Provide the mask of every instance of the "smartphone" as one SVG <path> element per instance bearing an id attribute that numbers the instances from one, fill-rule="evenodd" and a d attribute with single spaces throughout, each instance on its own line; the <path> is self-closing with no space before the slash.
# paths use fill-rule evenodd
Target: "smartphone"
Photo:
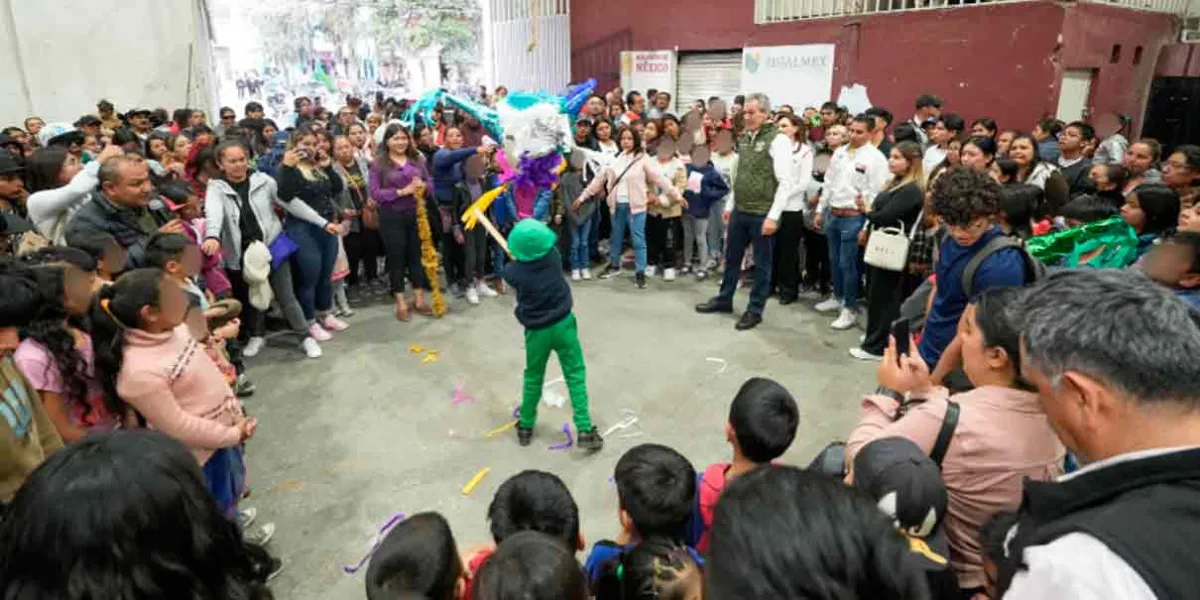
<path id="1" fill-rule="evenodd" d="M 908 320 L 904 319 L 898 319 L 892 323 L 891 334 L 895 340 L 897 351 L 897 360 L 901 356 L 909 353 L 910 329 Z"/>
<path id="2" fill-rule="evenodd" d="M 302 160 L 307 161 L 313 159 L 313 154 L 311 150 L 300 148 L 298 152 Z"/>

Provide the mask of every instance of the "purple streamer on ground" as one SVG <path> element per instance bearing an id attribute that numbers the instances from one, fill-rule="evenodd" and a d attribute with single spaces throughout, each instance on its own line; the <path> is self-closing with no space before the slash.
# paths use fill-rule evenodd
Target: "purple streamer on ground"
<path id="1" fill-rule="evenodd" d="M 558 153 L 552 153 L 545 156 L 533 158 L 524 156 L 520 158 L 515 175 L 512 179 L 512 185 L 517 188 L 547 189 L 557 183 L 558 179 L 557 169 L 563 159 Z"/>
<path id="2" fill-rule="evenodd" d="M 379 546 L 382 541 L 384 534 L 396 524 L 405 518 L 405 513 L 396 513 L 381 527 L 369 551 L 354 565 L 349 565 L 343 566 L 343 571 L 348 574 L 354 574 L 362 568 L 367 563 Z"/>
<path id="3" fill-rule="evenodd" d="M 512 414 L 513 418 L 520 418 L 520 407 L 519 405 L 515 407 L 514 408 Z"/>
<path id="4" fill-rule="evenodd" d="M 566 441 L 561 443 L 549 446 L 548 449 L 557 451 L 571 448 L 574 444 L 574 439 L 571 432 L 570 423 L 563 423 L 562 430 L 566 437 Z"/>

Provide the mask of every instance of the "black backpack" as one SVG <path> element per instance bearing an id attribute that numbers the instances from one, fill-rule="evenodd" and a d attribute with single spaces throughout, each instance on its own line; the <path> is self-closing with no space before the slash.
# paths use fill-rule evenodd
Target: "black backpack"
<path id="1" fill-rule="evenodd" d="M 964 293 L 968 299 L 973 298 L 973 281 L 975 274 L 986 259 L 1003 249 L 1014 248 L 1019 249 L 1025 264 L 1025 285 L 1031 284 L 1043 278 L 1047 272 L 1047 267 L 1029 254 L 1021 240 L 1008 236 L 998 236 L 990 240 L 969 260 L 962 273 L 961 280 Z"/>

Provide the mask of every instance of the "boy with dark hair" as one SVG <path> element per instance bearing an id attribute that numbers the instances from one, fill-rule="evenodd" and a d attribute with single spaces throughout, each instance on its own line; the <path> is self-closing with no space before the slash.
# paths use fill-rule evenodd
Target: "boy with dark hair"
<path id="1" fill-rule="evenodd" d="M 1039 158 L 1044 161 L 1056 163 L 1060 155 L 1060 150 L 1058 140 L 1060 134 L 1064 128 L 1063 121 L 1051 118 L 1040 120 L 1031 133 L 1038 142 Z"/>
<path id="2" fill-rule="evenodd" d="M 935 289 L 918 350 L 921 356 L 933 370 L 934 381 L 942 382 L 949 373 L 959 366 L 961 338 L 956 337 L 959 322 L 968 303 L 984 290 L 1000 286 L 1021 286 L 1036 277 L 1032 258 L 993 222 L 1000 208 L 1000 187 L 988 174 L 962 167 L 952 167 L 937 179 L 930 193 L 933 207 L 947 233 L 939 248 Z M 961 389 L 961 382 L 947 382 L 949 388 Z M 967 273 L 967 266 L 973 266 L 972 273 Z"/>
<path id="3" fill-rule="evenodd" d="M 1116 216 L 1120 214 L 1119 209 L 1109 200 L 1089 194 L 1085 194 L 1074 198 L 1060 209 L 1060 214 L 1068 228 L 1102 220 Z"/>
<path id="4" fill-rule="evenodd" d="M 1032 236 L 1032 218 L 1043 202 L 1044 196 L 1043 190 L 1034 185 L 1014 182 L 1001 186 L 999 209 L 996 219 L 996 224 L 1005 235 L 1020 239 L 1025 239 Z"/>
<path id="5" fill-rule="evenodd" d="M 565 548 L 573 554 L 584 549 L 584 540 L 580 527 L 578 507 L 569 490 L 558 476 L 543 471 L 525 470 L 505 481 L 497 490 L 488 508 L 488 518 L 494 543 L 477 550 L 467 562 L 467 574 L 472 575 L 477 573 L 494 553 L 497 546 L 510 537 L 522 531 L 537 531 L 562 542 Z M 473 598 L 473 577 L 468 577 L 465 598 Z"/>
<path id="6" fill-rule="evenodd" d="M 673 449 L 659 444 L 642 444 L 630 449 L 618 460 L 614 476 L 619 502 L 619 518 L 623 530 L 615 541 L 603 540 L 595 544 L 585 564 L 585 569 L 593 583 L 599 580 L 605 563 L 618 558 L 623 550 L 631 549 L 640 541 L 651 537 L 681 542 L 686 538 L 686 529 L 696 495 L 696 476 L 694 468 L 685 457 Z M 692 551 L 698 563 L 702 563 L 702 559 Z"/>
<path id="7" fill-rule="evenodd" d="M 742 385 L 732 402 L 725 430 L 726 438 L 733 448 L 732 462 L 711 464 L 699 477 L 697 483 L 697 500 L 694 506 L 686 541 L 700 552 L 706 552 L 708 547 L 708 531 L 711 526 L 714 510 L 721 493 L 730 481 L 743 474 L 767 465 L 784 453 L 793 442 L 799 422 L 798 407 L 792 395 L 778 383 L 770 379 L 756 377 L 748 380 Z"/>
<path id="8" fill-rule="evenodd" d="M 1095 129 L 1080 120 L 1066 125 L 1058 136 L 1057 144 L 1060 154 L 1057 163 L 1068 184 L 1070 197 L 1074 198 L 1080 195 L 1093 193 L 1096 189 L 1088 177 L 1093 163 L 1084 153 L 1086 147 L 1094 142 Z"/>
<path id="9" fill-rule="evenodd" d="M 1152 249 L 1145 259 L 1144 271 L 1149 278 L 1171 290 L 1195 310 L 1200 310 L 1200 233 L 1186 231 L 1177 234 Z"/>
<path id="10" fill-rule="evenodd" d="M 936 118 L 930 137 L 930 146 L 926 149 L 922 163 L 926 174 L 933 173 L 936 167 L 946 160 L 950 142 L 956 139 L 960 139 L 966 126 L 965 120 L 959 115 L 952 113 L 945 113 Z"/>
<path id="11" fill-rule="evenodd" d="M 96 264 L 96 277 L 92 291 L 96 293 L 101 287 L 111 284 L 119 273 L 123 271 L 127 262 L 127 253 L 114 237 L 99 230 L 78 235 L 70 247 L 78 248 L 89 255 Z"/>
<path id="12" fill-rule="evenodd" d="M 890 151 L 894 144 L 888 137 L 887 128 L 890 127 L 893 121 L 893 116 L 891 112 L 884 108 L 879 106 L 872 106 L 866 110 L 863 114 L 871 117 L 875 120 L 875 126 L 871 142 L 885 157 L 889 156 Z"/>

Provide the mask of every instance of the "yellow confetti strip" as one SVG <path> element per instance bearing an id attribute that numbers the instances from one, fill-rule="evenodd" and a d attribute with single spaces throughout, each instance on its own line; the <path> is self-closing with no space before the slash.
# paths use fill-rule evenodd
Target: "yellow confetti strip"
<path id="1" fill-rule="evenodd" d="M 426 355 L 421 361 L 423 363 L 430 363 L 438 361 L 439 356 L 437 351 L 429 351 Z"/>
<path id="2" fill-rule="evenodd" d="M 491 438 L 514 428 L 518 424 L 519 420 L 514 420 L 494 429 L 487 433 L 484 437 L 487 438 Z"/>
<path id="3" fill-rule="evenodd" d="M 424 348 L 419 345 L 414 344 L 409 346 L 409 351 L 415 354 L 419 354 L 424 352 Z"/>
<path id="4" fill-rule="evenodd" d="M 462 494 L 466 496 L 470 494 L 486 476 L 490 471 L 490 467 L 486 467 L 481 470 L 466 484 L 462 490 Z"/>

